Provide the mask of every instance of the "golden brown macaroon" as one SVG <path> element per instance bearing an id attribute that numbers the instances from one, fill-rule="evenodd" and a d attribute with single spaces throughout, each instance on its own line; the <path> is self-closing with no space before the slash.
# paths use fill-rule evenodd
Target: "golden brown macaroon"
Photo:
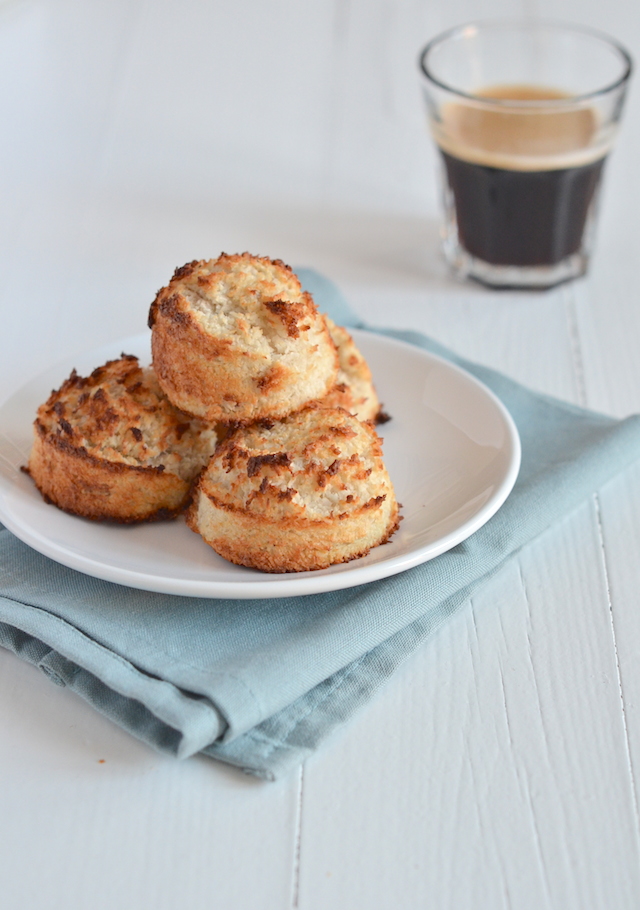
<path id="1" fill-rule="evenodd" d="M 161 390 L 151 368 L 141 369 L 135 356 L 123 355 L 120 360 L 109 361 L 84 379 L 75 372 L 39 407 L 34 425 L 34 441 L 27 470 L 45 499 L 67 512 L 91 519 L 108 519 L 127 523 L 172 517 L 185 505 L 193 479 L 206 463 L 216 445 L 216 433 L 212 426 L 182 413 L 171 404 Z"/>
<path id="2" fill-rule="evenodd" d="M 330 409 L 313 404 L 281 421 L 260 423 L 236 430 L 220 445 L 202 475 L 187 513 L 187 523 L 220 555 L 234 563 L 276 573 L 321 569 L 365 555 L 371 548 L 387 541 L 399 524 L 398 507 L 391 481 L 382 460 L 381 441 L 370 424 L 362 423 L 343 409 Z"/>
<path id="3" fill-rule="evenodd" d="M 383 422 L 389 419 L 383 412 L 373 384 L 371 372 L 366 360 L 357 347 L 351 335 L 344 327 L 336 325 L 329 317 L 324 316 L 332 339 L 338 351 L 339 361 L 339 368 L 336 384 L 322 400 L 322 406 L 341 407 L 363 421 Z"/>
<path id="4" fill-rule="evenodd" d="M 318 312 L 310 295 L 302 290 L 298 278 L 285 263 L 246 254 L 220 256 L 217 260 L 191 262 L 176 271 L 169 285 L 159 291 L 149 313 L 154 367 L 162 388 L 173 403 L 184 411 L 208 420 L 243 425 L 266 417 L 281 418 L 326 395 L 337 379 L 338 357 L 323 317 Z"/>

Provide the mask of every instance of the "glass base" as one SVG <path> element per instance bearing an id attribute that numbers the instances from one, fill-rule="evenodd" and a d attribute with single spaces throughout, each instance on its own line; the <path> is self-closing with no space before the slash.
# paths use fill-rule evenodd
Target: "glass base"
<path id="1" fill-rule="evenodd" d="M 584 253 L 576 253 L 558 263 L 547 266 L 525 266 L 499 265 L 488 263 L 473 256 L 457 244 L 449 244 L 445 236 L 443 243 L 444 256 L 457 277 L 462 279 L 469 278 L 491 288 L 534 290 L 545 290 L 579 277 L 586 273 L 588 265 L 588 256 Z"/>

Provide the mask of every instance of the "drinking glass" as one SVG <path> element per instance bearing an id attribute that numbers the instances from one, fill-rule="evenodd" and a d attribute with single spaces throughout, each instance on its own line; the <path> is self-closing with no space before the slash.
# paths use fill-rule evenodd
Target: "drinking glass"
<path id="1" fill-rule="evenodd" d="M 592 249 L 599 195 L 605 162 L 615 139 L 632 66 L 630 55 L 619 43 L 605 35 L 583 27 L 550 22 L 476 22 L 449 30 L 430 41 L 420 55 L 421 78 L 431 132 L 440 154 L 444 222 L 442 232 L 444 254 L 456 274 L 495 287 L 547 288 L 586 273 Z"/>

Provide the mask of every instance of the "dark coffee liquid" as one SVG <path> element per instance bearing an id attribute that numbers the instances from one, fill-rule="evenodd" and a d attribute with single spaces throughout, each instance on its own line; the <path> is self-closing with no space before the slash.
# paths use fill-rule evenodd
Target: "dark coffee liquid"
<path id="1" fill-rule="evenodd" d="M 459 242 L 470 254 L 488 263 L 499 265 L 534 266 L 554 265 L 580 250 L 588 214 L 602 175 L 604 158 L 582 166 L 551 170 L 525 171 L 497 168 L 462 160 L 442 151 L 448 183 L 454 199 Z"/>
<path id="2" fill-rule="evenodd" d="M 597 114 L 594 109 L 572 100 L 564 93 L 552 88 L 521 85 L 488 87 L 476 93 L 476 100 L 454 102 L 443 106 L 439 120 L 434 123 L 434 134 L 444 161 L 447 182 L 452 198 L 459 244 L 474 257 L 492 265 L 529 267 L 553 266 L 581 251 L 586 224 L 595 199 L 608 149 L 599 139 Z"/>

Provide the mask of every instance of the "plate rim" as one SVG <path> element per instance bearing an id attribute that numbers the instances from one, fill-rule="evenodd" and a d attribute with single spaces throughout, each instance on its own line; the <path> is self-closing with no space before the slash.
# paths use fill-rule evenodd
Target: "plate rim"
<path id="1" fill-rule="evenodd" d="M 346 589 L 390 577 L 433 559 L 462 542 L 482 527 L 501 508 L 515 485 L 521 462 L 521 442 L 515 422 L 505 405 L 489 387 L 467 370 L 446 358 L 411 343 L 380 332 L 347 327 L 358 344 L 358 336 L 369 336 L 401 350 L 408 349 L 459 374 L 476 386 L 498 411 L 506 428 L 511 455 L 505 474 L 487 502 L 470 518 L 435 541 L 396 556 L 360 566 L 355 559 L 339 572 L 281 573 L 276 581 L 274 574 L 266 581 L 264 572 L 252 580 L 215 581 L 175 579 L 118 567 L 71 552 L 56 544 L 30 525 L 20 525 L 4 507 L 4 497 L 11 482 L 0 472 L 0 522 L 21 541 L 59 564 L 104 581 L 151 592 L 215 599 L 263 599 L 310 595 Z M 58 369 L 63 371 L 74 357 L 84 357 L 108 348 L 142 344 L 151 334 L 147 332 L 133 335 L 67 357 L 28 380 L 0 404 L 0 411 L 29 386 Z"/>

